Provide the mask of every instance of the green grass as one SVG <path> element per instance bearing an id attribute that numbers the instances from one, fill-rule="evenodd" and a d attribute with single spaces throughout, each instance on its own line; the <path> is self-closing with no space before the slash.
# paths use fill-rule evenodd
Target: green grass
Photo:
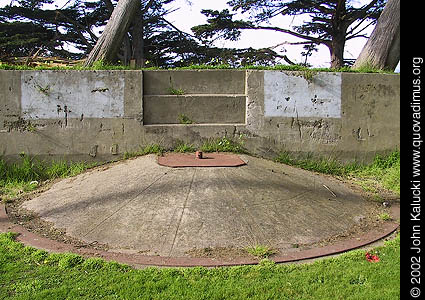
<path id="1" fill-rule="evenodd" d="M 24 154 L 21 154 L 21 160 L 19 163 L 7 164 L 4 160 L 0 159 L 0 199 L 4 201 L 8 201 L 19 196 L 24 193 L 29 192 L 37 188 L 41 182 L 51 179 L 62 178 L 78 175 L 84 171 L 95 166 L 97 164 L 82 162 L 71 163 L 64 161 L 52 161 L 51 164 L 36 160 Z"/>
<path id="2" fill-rule="evenodd" d="M 398 150 L 387 156 L 377 156 L 372 164 L 364 165 L 355 163 L 343 165 L 335 160 L 329 159 L 314 159 L 310 157 L 299 159 L 294 158 L 286 152 L 282 152 L 275 160 L 279 162 L 326 174 L 341 176 L 348 178 L 359 184 L 364 190 L 373 193 L 377 193 L 379 187 L 390 190 L 399 195 L 400 191 L 400 154 Z M 50 179 L 61 178 L 78 175 L 88 169 L 95 166 L 94 162 L 90 164 L 84 162 L 76 163 L 70 163 L 63 161 L 54 161 L 48 164 L 35 160 L 22 153 L 22 159 L 20 163 L 10 164 L 6 164 L 4 160 L 0 159 L 0 198 L 4 201 L 8 201 L 19 196 L 24 193 L 31 191 L 38 187 L 41 182 Z M 248 153 L 243 146 L 243 136 L 237 141 L 225 137 L 207 140 L 200 146 L 200 150 L 204 152 L 221 152 Z M 162 154 L 165 150 L 160 144 L 149 144 L 136 151 L 123 153 L 123 159 L 149 154 Z M 182 142 L 178 142 L 174 149 L 175 152 L 195 152 L 197 149 L 194 145 Z M 381 199 L 376 195 L 377 200 Z"/>
<path id="3" fill-rule="evenodd" d="M 59 178 L 63 178 L 77 175 L 90 168 L 94 167 L 97 163 L 54 161 L 49 163 L 41 162 L 22 153 L 20 163 L 7 164 L 0 156 L 0 200 L 7 202 L 12 200 L 27 192 L 34 191 L 43 181 Z M 241 143 L 236 142 L 228 138 L 224 137 L 219 139 L 212 139 L 204 142 L 200 150 L 206 152 L 227 152 L 244 153 L 246 152 Z M 159 144 L 152 143 L 141 147 L 136 151 L 128 152 L 123 153 L 123 159 L 128 159 L 134 157 L 150 154 L 162 154 L 166 150 Z M 197 150 L 194 145 L 182 142 L 178 142 L 174 149 L 175 152 L 193 152 Z"/>
<path id="4" fill-rule="evenodd" d="M 371 192 L 376 192 L 378 187 L 381 187 L 389 190 L 399 195 L 400 193 L 400 151 L 395 151 L 386 156 L 377 155 L 371 164 L 365 164 L 353 163 L 344 165 L 333 159 L 315 159 L 311 157 L 303 158 L 295 158 L 286 152 L 281 152 L 275 161 L 302 168 L 308 170 L 326 174 L 340 176 L 351 179 L 359 184 L 365 190 Z"/>
<path id="5" fill-rule="evenodd" d="M 375 69 L 368 66 L 365 66 L 359 69 L 352 69 L 349 67 L 344 67 L 336 69 L 330 68 L 309 68 L 299 65 L 285 65 L 263 66 L 251 65 L 240 67 L 235 67 L 225 64 L 201 64 L 197 65 L 192 65 L 184 67 L 168 68 L 166 70 L 218 70 L 229 69 L 252 70 L 270 70 L 293 71 L 304 71 L 309 76 L 310 72 L 344 72 L 367 73 L 383 73 L 396 74 L 391 71 Z M 56 67 L 40 66 L 34 67 L 23 65 L 13 65 L 0 62 L 0 70 L 135 70 L 132 67 L 123 65 L 116 65 L 106 64 L 101 61 L 97 61 L 92 67 L 84 67 L 80 65 L 62 67 Z M 165 69 L 158 67 L 151 67 L 147 68 L 142 68 L 139 70 L 160 70 Z"/>
<path id="6" fill-rule="evenodd" d="M 387 213 L 380 213 L 382 214 L 378 214 L 380 215 L 378 216 L 380 220 L 387 221 L 391 220 L 393 218 Z"/>
<path id="7" fill-rule="evenodd" d="M 223 138 L 215 139 L 211 139 L 207 140 L 201 145 L 200 150 L 204 152 L 224 152 L 243 153 L 247 153 L 246 149 L 243 146 L 243 142 L 241 138 L 239 142 L 233 140 L 226 137 L 221 137 Z"/>
<path id="8" fill-rule="evenodd" d="M 178 116 L 178 120 L 180 124 L 193 124 L 194 122 L 189 117 L 184 114 L 179 114 Z"/>
<path id="9" fill-rule="evenodd" d="M 353 299 L 384 300 L 400 299 L 400 236 L 369 252 L 379 256 L 380 261 L 376 263 L 368 262 L 365 258 L 366 250 L 355 250 L 337 257 L 319 260 L 313 263 L 303 264 L 276 265 L 268 259 L 255 266 L 224 267 L 218 268 L 150 268 L 137 270 L 114 262 L 107 262 L 98 258 L 85 259 L 75 254 L 49 254 L 42 250 L 26 247 L 15 241 L 12 233 L 2 233 L 0 237 L 0 299 L 126 299 L 292 299 Z"/>
<path id="10" fill-rule="evenodd" d="M 260 299 L 377 299 L 381 300 L 400 299 L 400 236 L 369 252 L 379 256 L 380 261 L 376 263 L 368 262 L 365 258 L 366 250 L 355 250 L 337 257 L 319 260 L 313 263 L 301 264 L 277 265 L 267 258 L 262 260 L 259 265 L 222 268 L 150 268 L 139 270 L 114 262 L 107 262 L 98 258 L 85 259 L 78 255 L 69 253 L 61 254 L 47 252 L 24 246 L 16 241 L 14 233 L 1 233 L 0 238 L 0 299 Z M 355 164 L 343 165 L 330 159 L 315 160 L 311 158 L 295 159 L 283 152 L 276 160 L 315 171 L 363 180 L 371 186 L 380 184 L 395 191 L 400 190 L 400 153 L 396 151 L 387 156 L 377 156 L 372 164 L 366 165 Z M 8 189 L 14 190 L 15 195 L 35 189 L 42 180 L 76 175 L 91 166 L 87 164 L 58 162 L 47 165 L 23 155 L 20 164 L 7 164 L 0 159 L 0 196 L 10 196 Z M 203 145 L 202 151 L 222 151 L 243 152 L 242 144 L 225 138 L 206 141 Z M 264 258 L 273 254 L 273 249 L 260 245 L 245 249 L 256 257 Z M 137 155 L 152 153 L 161 153 L 165 150 L 158 144 L 150 144 L 138 150 Z M 182 142 L 175 147 L 175 151 L 187 151 L 194 150 L 193 145 Z M 386 220 L 390 215 L 380 214 L 379 218 Z"/>
<path id="11" fill-rule="evenodd" d="M 370 187 L 377 183 L 385 188 L 397 193 L 400 194 L 400 151 L 395 151 L 387 156 L 377 156 L 372 164 L 360 166 L 356 169 L 352 171 L 348 174 L 356 178 L 365 180 L 365 185 Z"/>
<path id="12" fill-rule="evenodd" d="M 134 157 L 150 154 L 161 154 L 166 150 L 159 144 L 152 143 L 142 147 L 137 151 L 131 152 L 126 151 L 123 155 L 123 159 L 128 159 Z"/>
<path id="13" fill-rule="evenodd" d="M 276 251 L 272 248 L 268 246 L 264 245 L 254 245 L 256 246 L 248 247 L 245 250 L 250 254 L 258 258 L 267 258 L 272 255 L 276 253 Z"/>
<path id="14" fill-rule="evenodd" d="M 171 95 L 184 95 L 185 93 L 185 91 L 184 90 L 180 88 L 178 89 L 171 87 L 168 88 L 168 93 Z"/>
<path id="15" fill-rule="evenodd" d="M 182 141 L 178 141 L 178 142 L 174 148 L 174 152 L 182 153 L 191 152 L 195 152 L 197 150 L 195 146 L 193 144 L 189 144 Z"/>

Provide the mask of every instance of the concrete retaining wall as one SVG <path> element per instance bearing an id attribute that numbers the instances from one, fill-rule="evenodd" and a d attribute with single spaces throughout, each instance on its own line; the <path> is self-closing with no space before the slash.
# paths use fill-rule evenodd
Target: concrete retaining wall
<path id="1" fill-rule="evenodd" d="M 283 150 L 296 154 L 312 154 L 318 156 L 331 156 L 343 160 L 369 160 L 377 153 L 387 152 L 399 148 L 400 138 L 400 75 L 375 74 L 294 72 L 243 70 L 132 71 L 0 71 L 0 155 L 7 159 L 16 158 L 20 152 L 45 158 L 64 158 L 80 160 L 107 160 L 116 158 L 127 151 L 132 152 L 149 143 L 159 143 L 166 147 L 173 147 L 180 141 L 200 145 L 207 139 L 220 138 L 225 136 L 242 142 L 251 153 L 266 157 L 273 157 Z"/>

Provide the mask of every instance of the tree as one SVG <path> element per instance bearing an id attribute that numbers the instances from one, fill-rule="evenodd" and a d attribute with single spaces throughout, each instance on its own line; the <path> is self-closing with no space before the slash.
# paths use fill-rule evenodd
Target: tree
<path id="1" fill-rule="evenodd" d="M 55 54 L 60 53 L 60 50 L 56 49 L 59 45 L 54 38 L 55 32 L 42 26 L 33 24 L 26 22 L 12 22 L 14 23 L 0 22 L 0 58 L 10 56 L 26 56 L 33 55 L 40 48 Z"/>
<path id="2" fill-rule="evenodd" d="M 85 66 L 91 66 L 96 61 L 101 60 L 107 63 L 110 63 L 115 61 L 125 35 L 132 21 L 136 11 L 139 10 L 140 0 L 119 0 L 117 5 L 114 9 L 110 18 L 102 34 L 98 40 L 95 46 L 91 51 L 85 62 Z M 153 0 L 148 1 L 152 4 Z"/>
<path id="3" fill-rule="evenodd" d="M 47 56 L 55 55 L 63 57 L 79 59 L 85 57 L 94 47 L 98 39 L 94 31 L 105 26 L 114 10 L 116 0 L 97 0 L 93 1 L 79 0 L 67 1 L 64 7 L 52 9 L 52 5 L 46 8 L 45 4 L 55 4 L 55 0 L 15 0 L 12 4 L 0 9 L 0 20 L 10 28 L 17 20 L 28 27 L 33 24 L 50 32 L 49 39 L 43 38 L 36 47 L 46 50 L 38 53 Z M 139 10 L 135 10 L 135 15 L 124 37 L 116 58 L 123 64 L 128 64 L 131 58 L 139 61 L 152 60 L 148 49 L 156 49 L 158 45 L 150 45 L 149 41 L 156 41 L 155 37 L 161 35 L 165 32 L 170 32 L 170 37 L 182 39 L 181 35 L 175 34 L 177 29 L 173 28 L 165 19 L 169 11 L 162 6 L 175 0 L 157 0 L 153 1 L 144 1 L 145 6 L 141 5 Z M 34 36 L 28 31 L 20 32 L 15 25 L 16 30 L 8 30 L 8 38 L 14 40 L 13 45 L 7 44 L 11 47 L 24 48 L 19 46 L 20 40 L 24 43 L 25 39 L 32 40 Z M 21 51 L 18 53 L 23 56 L 30 55 L 33 50 Z M 7 49 L 0 44 L 1 50 Z M 166 42 L 160 45 L 166 46 Z M 186 43 L 186 39 L 181 42 Z M 48 47 L 45 45 L 53 45 Z M 12 53 L 7 51 L 3 52 Z"/>
<path id="4" fill-rule="evenodd" d="M 116 5 L 116 0 L 75 0 L 67 1 L 64 7 L 47 7 L 43 4 L 57 3 L 52 0 L 15 0 L 13 4 L 0 8 L 0 58 L 11 61 L 10 56 L 31 56 L 35 53 L 39 56 L 58 56 L 63 58 L 80 59 L 85 57 L 94 47 L 98 39 L 96 29 L 104 27 L 107 23 Z M 271 49 L 222 49 L 203 44 L 193 35 L 180 30 L 166 19 L 170 11 L 165 5 L 175 0 L 155 0 L 153 1 L 143 1 L 135 13 L 113 61 L 127 66 L 132 58 L 139 65 L 162 67 L 181 67 L 193 64 L 227 64 L 235 67 L 243 65 L 271 65 L 275 63 L 276 58 L 287 59 L 284 55 L 280 55 Z"/>
<path id="5" fill-rule="evenodd" d="M 208 17 L 207 24 L 199 25 L 192 28 L 195 35 L 203 39 L 222 38 L 233 40 L 237 40 L 242 30 L 270 30 L 294 36 L 302 40 L 293 44 L 307 44 L 315 46 L 322 44 L 326 45 L 330 51 L 331 67 L 336 68 L 343 66 L 343 58 L 345 42 L 356 37 L 366 37 L 363 33 L 366 28 L 372 25 L 379 15 L 384 5 L 385 0 L 373 0 L 358 8 L 352 4 L 356 1 L 340 0 L 323 1 L 319 0 L 301 0 L 285 1 L 263 0 L 232 0 L 228 2 L 234 12 L 250 13 L 250 20 L 232 20 L 235 14 L 226 9 L 222 11 L 205 10 L 201 12 Z M 301 15 L 308 17 L 303 25 L 288 29 L 263 24 L 280 15 L 296 16 Z"/>
<path id="6" fill-rule="evenodd" d="M 376 25 L 370 37 L 366 43 L 355 63 L 353 68 L 358 69 L 364 66 L 380 69 L 394 70 L 396 67 L 400 59 L 400 0 L 388 0 L 382 13 L 378 20 Z"/>
<path id="7" fill-rule="evenodd" d="M 33 44 L 34 48 L 19 52 L 21 56 L 30 55 L 33 51 L 43 50 L 43 55 L 49 56 L 56 55 L 61 57 L 78 59 L 82 57 L 85 52 L 92 49 L 97 37 L 92 30 L 92 28 L 104 26 L 109 16 L 104 2 L 100 0 L 98 2 L 68 1 L 66 7 L 51 9 L 47 9 L 43 7 L 46 4 L 51 4 L 55 1 L 49 0 L 18 0 L 0 9 L 0 17 L 2 24 L 12 26 L 14 23 L 14 30 L 10 31 L 8 36 L 15 41 L 15 47 L 24 49 L 20 44 L 25 44 L 25 41 L 32 40 L 33 31 L 21 30 L 25 26 L 28 28 L 32 26 L 38 28 L 37 32 L 43 31 L 51 33 L 41 38 L 37 44 Z M 70 51 L 66 49 L 65 45 L 71 45 L 78 51 Z M 0 46 L 3 50 L 3 45 Z"/>

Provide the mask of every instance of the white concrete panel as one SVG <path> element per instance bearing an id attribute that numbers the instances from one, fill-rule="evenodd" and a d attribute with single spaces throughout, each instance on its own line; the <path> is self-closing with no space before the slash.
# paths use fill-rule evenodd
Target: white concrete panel
<path id="1" fill-rule="evenodd" d="M 265 117 L 309 117 L 332 118 L 341 118 L 341 73 L 319 73 L 314 75 L 310 82 L 300 75 L 288 74 L 278 71 L 264 71 L 264 91 Z"/>
<path id="2" fill-rule="evenodd" d="M 124 77 L 119 72 L 107 71 L 96 72 L 72 71 L 65 72 L 47 71 L 24 71 L 22 77 L 21 86 L 22 94 L 21 101 L 23 118 L 28 119 L 52 119 L 73 118 L 107 118 L 122 117 L 124 114 Z"/>

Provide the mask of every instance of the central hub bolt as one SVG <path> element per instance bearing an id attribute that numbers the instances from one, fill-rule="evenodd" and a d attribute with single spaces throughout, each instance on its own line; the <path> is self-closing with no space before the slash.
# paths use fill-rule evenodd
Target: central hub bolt
<path id="1" fill-rule="evenodd" d="M 196 159 L 202 159 L 203 158 L 202 153 L 201 151 L 196 151 L 195 155 Z"/>

